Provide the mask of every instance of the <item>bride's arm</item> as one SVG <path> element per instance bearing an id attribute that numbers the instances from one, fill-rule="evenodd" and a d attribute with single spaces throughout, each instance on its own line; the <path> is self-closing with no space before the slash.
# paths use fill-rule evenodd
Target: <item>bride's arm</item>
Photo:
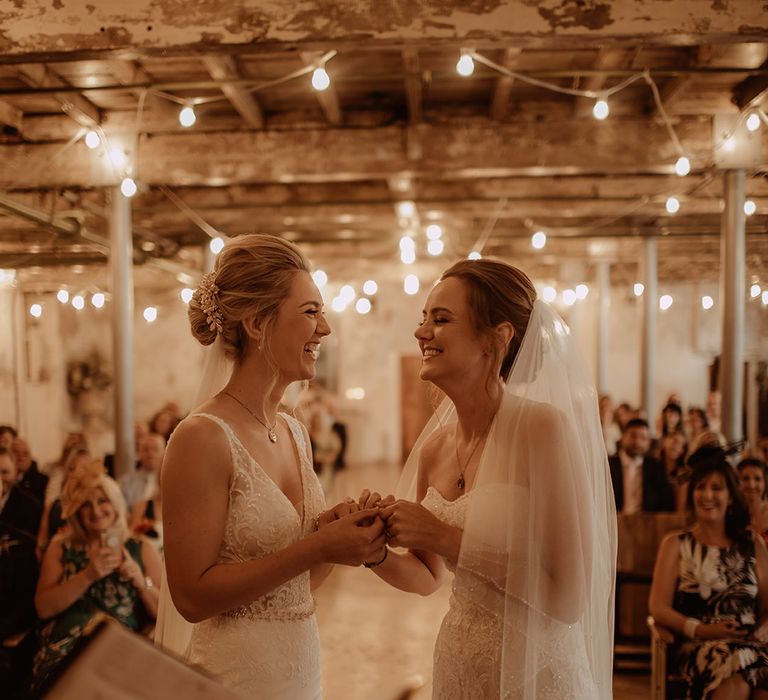
<path id="1" fill-rule="evenodd" d="M 359 528 L 356 521 L 374 515 L 375 511 L 362 511 L 339 520 L 279 551 L 261 558 L 233 564 L 217 564 L 227 516 L 229 488 L 232 471 L 229 443 L 223 432 L 205 418 L 189 418 L 177 428 L 169 445 L 163 465 L 163 510 L 165 555 L 169 586 L 176 607 L 188 621 L 197 622 L 245 604 L 265 594 L 312 567 L 331 562 L 355 565 L 374 558 L 380 553 L 383 539 L 381 523 Z"/>

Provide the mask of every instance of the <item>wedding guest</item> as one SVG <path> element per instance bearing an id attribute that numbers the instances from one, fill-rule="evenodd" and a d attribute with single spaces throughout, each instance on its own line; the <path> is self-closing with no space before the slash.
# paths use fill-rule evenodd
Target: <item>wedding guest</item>
<path id="1" fill-rule="evenodd" d="M 599 406 L 601 422 L 606 449 L 608 456 L 616 455 L 621 437 L 621 430 L 615 418 L 615 410 L 610 395 L 606 394 L 599 397 Z"/>
<path id="2" fill-rule="evenodd" d="M 660 443 L 659 461 L 669 484 L 675 495 L 676 510 L 682 512 L 685 508 L 685 501 L 687 493 L 687 484 L 690 474 L 686 466 L 686 454 L 687 450 L 684 432 L 678 430 L 670 432 L 663 436 Z"/>
<path id="3" fill-rule="evenodd" d="M 165 439 L 161 434 L 150 432 L 139 444 L 137 468 L 125 474 L 118 480 L 129 510 L 140 500 L 146 500 L 156 491 L 158 475 L 164 458 L 166 446 Z"/>
<path id="4" fill-rule="evenodd" d="M 42 513 L 42 505 L 30 492 L 21 485 L 18 479 L 18 469 L 16 461 L 8 448 L 0 447 L 0 521 L 17 533 L 21 533 L 26 537 L 36 538 Z"/>
<path id="5" fill-rule="evenodd" d="M 48 481 L 48 476 L 39 472 L 37 462 L 32 459 L 28 443 L 20 437 L 16 437 L 13 441 L 12 446 L 14 456 L 19 474 L 19 483 L 22 488 L 26 490 L 42 505 L 44 501 L 45 493 Z"/>
<path id="6" fill-rule="evenodd" d="M 17 431 L 12 426 L 6 425 L 0 425 L 0 446 L 12 451 L 13 441 L 17 436 Z"/>
<path id="7" fill-rule="evenodd" d="M 747 458 L 740 461 L 736 467 L 742 492 L 749 510 L 752 529 L 768 541 L 768 499 L 766 494 L 767 470 L 766 463 L 756 458 Z"/>

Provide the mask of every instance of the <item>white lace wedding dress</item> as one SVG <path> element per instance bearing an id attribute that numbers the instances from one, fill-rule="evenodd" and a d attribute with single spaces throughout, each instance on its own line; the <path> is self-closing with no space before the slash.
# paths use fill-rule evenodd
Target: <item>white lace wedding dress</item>
<path id="1" fill-rule="evenodd" d="M 187 656 L 190 663 L 247 697 L 260 700 L 315 700 L 322 697 L 319 637 L 314 612 L 314 601 L 310 591 L 310 575 L 307 571 L 248 604 L 194 625 Z M 216 415 L 197 414 L 217 423 L 226 434 L 230 443 L 233 467 L 226 527 L 219 557 L 220 563 L 234 563 L 254 559 L 285 548 L 312 531 L 314 520 L 324 507 L 324 496 L 309 459 L 303 433 L 298 422 L 290 416 L 281 414 L 288 424 L 300 457 L 303 492 L 303 514 L 299 514 L 291 502 L 249 454 L 228 424 Z"/>
<path id="2" fill-rule="evenodd" d="M 515 630 L 516 634 L 506 634 L 506 649 L 502 649 L 503 632 L 501 619 L 490 611 L 494 606 L 483 607 L 476 602 L 484 597 L 473 590 L 473 601 L 468 600 L 454 582 L 448 611 L 442 623 L 435 645 L 433 671 L 433 699 L 438 700 L 517 700 L 526 696 L 524 679 L 507 680 L 507 687 L 515 687 L 502 693 L 500 674 L 503 654 L 523 654 L 525 649 L 525 629 Z M 599 696 L 589 674 L 586 651 L 576 625 L 567 625 L 550 619 L 547 625 L 547 638 L 539 652 L 534 696 L 539 700 L 593 700 Z M 443 522 L 463 529 L 467 511 L 473 491 L 466 493 L 454 501 L 447 501 L 438 490 L 430 485 L 422 504 Z M 528 518 L 528 490 L 522 487 L 513 487 L 515 492 L 510 504 L 521 521 Z M 489 600 L 497 594 L 490 588 L 487 592 Z M 525 532 L 526 528 L 522 525 L 518 531 Z"/>

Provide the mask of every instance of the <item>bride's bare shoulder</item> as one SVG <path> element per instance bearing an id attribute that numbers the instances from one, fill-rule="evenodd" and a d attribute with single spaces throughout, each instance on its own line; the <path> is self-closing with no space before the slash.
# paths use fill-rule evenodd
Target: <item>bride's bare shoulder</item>
<path id="1" fill-rule="evenodd" d="M 166 479 L 179 469 L 187 476 L 197 470 L 211 470 L 219 465 L 224 473 L 231 469 L 229 438 L 220 425 L 214 421 L 201 415 L 190 415 L 181 421 L 174 431 L 169 441 L 163 465 L 163 475 Z"/>

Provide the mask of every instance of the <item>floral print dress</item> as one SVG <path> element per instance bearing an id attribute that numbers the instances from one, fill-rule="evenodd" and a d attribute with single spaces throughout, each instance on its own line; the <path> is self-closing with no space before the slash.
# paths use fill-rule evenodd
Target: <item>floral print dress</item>
<path id="1" fill-rule="evenodd" d="M 89 624 L 98 613 L 106 614 L 134 631 L 138 631 L 150 621 L 137 591 L 131 583 L 120 578 L 120 572 L 116 570 L 92 584 L 85 594 L 68 608 L 52 619 L 43 622 L 39 634 L 39 649 L 34 659 L 32 691 L 36 696 L 51 680 L 51 676 L 59 665 L 76 646 L 83 634 L 89 630 Z M 67 580 L 87 567 L 89 560 L 84 546 L 74 546 L 64 543 L 62 550 L 63 580 Z M 134 538 L 125 541 L 125 546 L 132 558 L 144 569 L 141 553 L 142 543 Z"/>
<path id="2" fill-rule="evenodd" d="M 680 555 L 680 567 L 673 607 L 683 614 L 706 623 L 721 621 L 734 621 L 751 632 L 756 626 L 758 615 L 758 587 L 754 542 L 743 543 L 724 548 L 703 545 L 687 530 L 679 535 Z M 768 645 L 747 638 L 720 640 L 679 640 L 671 652 L 687 682 L 686 700 L 698 700 L 705 697 L 733 674 L 739 672 L 752 687 L 768 689 Z"/>

